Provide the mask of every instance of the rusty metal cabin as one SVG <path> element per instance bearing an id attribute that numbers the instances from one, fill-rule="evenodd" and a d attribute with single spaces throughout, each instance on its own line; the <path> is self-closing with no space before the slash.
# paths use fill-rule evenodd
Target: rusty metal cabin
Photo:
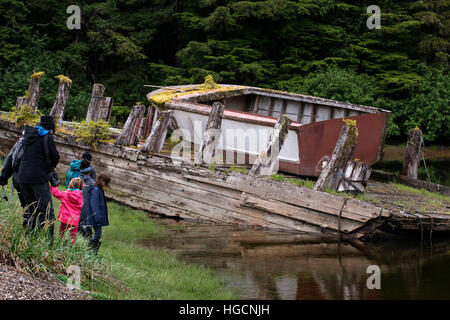
<path id="1" fill-rule="evenodd" d="M 194 144 L 201 140 L 212 104 L 217 101 L 225 105 L 222 126 L 223 133 L 218 148 L 227 163 L 234 163 L 239 157 L 251 165 L 263 148 L 271 129 L 280 115 L 284 114 L 292 120 L 287 138 L 280 152 L 280 170 L 289 173 L 310 176 L 318 176 L 329 160 L 334 148 L 343 124 L 342 118 L 356 120 L 359 133 L 355 157 L 367 164 L 371 165 L 382 158 L 385 138 L 390 111 L 367 106 L 353 104 L 315 97 L 260 88 L 243 86 L 221 85 L 215 89 L 202 89 L 200 85 L 189 85 L 168 87 L 151 92 L 147 95 L 148 100 L 158 109 L 172 109 L 176 126 L 188 132 L 187 139 Z M 258 132 L 256 136 L 251 134 L 252 130 Z M 227 135 L 229 129 L 233 134 Z"/>

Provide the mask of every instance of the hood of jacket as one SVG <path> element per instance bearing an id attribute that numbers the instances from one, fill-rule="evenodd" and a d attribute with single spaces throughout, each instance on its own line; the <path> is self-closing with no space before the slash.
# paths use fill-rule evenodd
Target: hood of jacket
<path id="1" fill-rule="evenodd" d="M 80 171 L 81 160 L 72 160 L 70 164 L 70 169 L 73 171 Z"/>
<path id="2" fill-rule="evenodd" d="M 23 145 L 30 145 L 32 144 L 41 137 L 41 136 L 36 128 L 34 128 L 25 133 L 25 135 L 23 139 Z"/>
<path id="3" fill-rule="evenodd" d="M 83 200 L 82 191 L 77 189 L 78 190 L 68 190 L 67 193 L 67 202 L 68 202 L 74 207 L 78 207 L 76 206 L 83 202 L 81 201 Z"/>

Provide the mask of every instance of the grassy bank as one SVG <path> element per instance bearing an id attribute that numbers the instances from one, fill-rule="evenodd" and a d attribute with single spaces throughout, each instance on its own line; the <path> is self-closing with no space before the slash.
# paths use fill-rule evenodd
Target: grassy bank
<path id="1" fill-rule="evenodd" d="M 130 208 L 114 203 L 108 203 L 109 210 L 110 226 L 104 228 L 102 243 L 98 256 L 93 255 L 88 249 L 86 239 L 79 238 L 75 246 L 70 245 L 68 239 L 55 239 L 53 246 L 45 232 L 37 232 L 33 234 L 26 234 L 21 224 L 21 209 L 15 196 L 12 204 L 0 199 L 0 260 L 37 276 L 54 275 L 63 281 L 67 278 L 66 271 L 68 266 L 77 265 L 81 266 L 82 287 L 91 292 L 98 299 L 231 299 L 235 297 L 216 276 L 212 270 L 196 265 L 192 265 L 181 261 L 175 256 L 160 250 L 141 246 L 139 242 L 152 234 L 165 232 L 166 227 L 151 219 L 144 212 L 128 209 Z M 55 210 L 59 209 L 59 201 L 54 199 Z M 55 231 L 60 227 L 55 222 Z"/>
<path id="2" fill-rule="evenodd" d="M 166 231 L 166 227 L 147 217 L 143 212 L 130 209 L 116 203 L 109 203 L 110 226 L 104 228 L 104 235 L 100 251 L 111 263 L 111 271 L 114 278 L 121 280 L 123 285 L 118 291 L 115 287 L 104 286 L 100 283 L 96 290 L 103 296 L 118 299 L 230 299 L 234 297 L 232 293 L 224 288 L 224 284 L 216 277 L 213 271 L 200 266 L 188 264 L 181 261 L 173 255 L 160 250 L 141 246 L 139 242 L 154 233 L 162 233 Z"/>

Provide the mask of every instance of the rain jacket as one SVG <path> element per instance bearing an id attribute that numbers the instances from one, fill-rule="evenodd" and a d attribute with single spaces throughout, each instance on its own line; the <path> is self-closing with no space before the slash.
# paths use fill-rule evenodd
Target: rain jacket
<path id="1" fill-rule="evenodd" d="M 47 176 L 51 167 L 55 168 L 59 161 L 60 157 L 58 152 L 52 135 L 49 135 L 48 140 L 48 144 L 50 164 L 47 161 L 44 146 L 44 137 L 47 133 L 37 128 L 34 128 L 25 133 L 23 141 L 23 153 L 20 164 L 18 174 L 17 173 L 18 182 L 22 184 L 42 184 L 48 181 Z"/>
<path id="2" fill-rule="evenodd" d="M 50 186 L 52 194 L 61 201 L 60 209 L 58 215 L 57 220 L 69 225 L 78 226 L 81 210 L 83 206 L 83 200 L 82 191 L 77 189 L 69 189 L 66 191 L 59 191 L 57 187 Z"/>
<path id="3" fill-rule="evenodd" d="M 102 189 L 97 186 L 94 186 L 91 192 L 89 199 L 89 211 L 90 213 L 87 218 L 87 225 L 94 227 L 105 226 L 109 225 L 108 217 L 108 213 L 106 201 L 104 193 Z"/>

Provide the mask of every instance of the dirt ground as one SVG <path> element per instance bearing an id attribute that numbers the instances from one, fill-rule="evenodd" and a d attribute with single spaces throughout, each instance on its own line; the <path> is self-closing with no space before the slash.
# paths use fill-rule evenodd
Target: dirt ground
<path id="1" fill-rule="evenodd" d="M 37 279 L 28 274 L 19 272 L 14 268 L 0 263 L 0 300 L 92 300 L 91 296 L 84 292 L 79 290 L 71 290 L 58 280 L 54 278 L 47 280 Z"/>

